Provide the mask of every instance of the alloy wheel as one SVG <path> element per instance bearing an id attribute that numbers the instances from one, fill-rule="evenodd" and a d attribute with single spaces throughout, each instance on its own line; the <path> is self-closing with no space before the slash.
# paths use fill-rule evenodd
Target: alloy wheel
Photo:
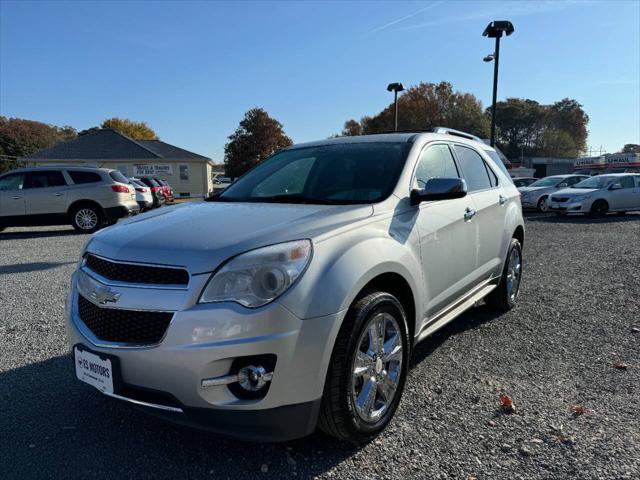
<path id="1" fill-rule="evenodd" d="M 521 275 L 521 271 L 522 265 L 520 251 L 516 248 L 512 248 L 509 258 L 509 263 L 507 269 L 507 276 L 506 281 L 507 293 L 511 301 L 514 303 L 518 293 Z"/>
<path id="2" fill-rule="evenodd" d="M 357 343 L 357 349 L 352 368 L 352 380 L 351 393 L 354 406 L 359 417 L 367 423 L 375 423 L 384 415 L 391 405 L 395 397 L 402 370 L 402 334 L 397 320 L 390 313 L 378 313 L 370 319 L 363 330 Z"/>
<path id="3" fill-rule="evenodd" d="M 98 222 L 98 218 L 97 214 L 94 210 L 85 208 L 85 209 L 79 209 L 75 216 L 75 222 L 81 229 L 86 230 L 92 230 L 97 226 Z"/>
<path id="4" fill-rule="evenodd" d="M 547 212 L 548 210 L 548 199 L 546 198 L 544 198 L 539 201 L 539 210 L 542 212 Z"/>

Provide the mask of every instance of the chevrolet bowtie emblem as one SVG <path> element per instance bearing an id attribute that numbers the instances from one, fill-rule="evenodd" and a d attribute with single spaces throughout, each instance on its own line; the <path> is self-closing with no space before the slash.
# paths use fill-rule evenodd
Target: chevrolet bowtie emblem
<path id="1" fill-rule="evenodd" d="M 121 293 L 113 292 L 110 287 L 96 286 L 90 294 L 91 298 L 101 305 L 105 305 L 108 303 L 113 303 L 117 302 L 121 295 Z"/>

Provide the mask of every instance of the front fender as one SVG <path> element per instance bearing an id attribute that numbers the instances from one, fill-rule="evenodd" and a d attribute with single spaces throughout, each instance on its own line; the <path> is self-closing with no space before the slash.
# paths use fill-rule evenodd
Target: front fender
<path id="1" fill-rule="evenodd" d="M 389 236 L 387 229 L 380 226 L 360 233 L 352 232 L 323 240 L 314 246 L 313 258 L 309 267 L 299 282 L 280 302 L 300 318 L 311 318 L 333 314 L 347 309 L 366 284 L 379 275 L 386 273 L 394 273 L 403 277 L 411 288 L 416 306 L 416 312 L 422 312 L 423 299 L 421 294 L 424 290 L 418 241 L 410 237 L 403 243 Z"/>

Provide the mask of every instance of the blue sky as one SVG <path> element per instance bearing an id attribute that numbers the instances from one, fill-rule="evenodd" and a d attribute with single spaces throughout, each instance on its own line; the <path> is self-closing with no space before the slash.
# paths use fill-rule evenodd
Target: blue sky
<path id="1" fill-rule="evenodd" d="M 345 120 L 379 112 L 392 100 L 384 87 L 394 80 L 410 86 L 421 81 L 450 81 L 457 90 L 474 93 L 486 108 L 491 102 L 492 65 L 483 63 L 481 58 L 493 50 L 493 42 L 480 36 L 489 20 L 510 18 L 517 31 L 502 43 L 499 100 L 509 96 L 526 97 L 546 104 L 566 97 L 578 99 L 591 118 L 589 146 L 615 152 L 626 143 L 640 143 L 640 1 L 495 2 L 465 1 L 434 2 L 144 2 L 18 1 L 0 0 L 0 114 L 82 129 L 97 125 L 107 117 L 118 116 L 145 121 L 166 141 L 222 161 L 224 145 L 246 110 L 259 105 L 280 121 L 296 143 L 321 138 L 340 131 Z"/>

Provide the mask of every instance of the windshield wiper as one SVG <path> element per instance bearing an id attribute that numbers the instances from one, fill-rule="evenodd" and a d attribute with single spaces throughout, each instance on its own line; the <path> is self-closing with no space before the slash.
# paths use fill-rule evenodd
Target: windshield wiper
<path id="1" fill-rule="evenodd" d="M 333 205 L 344 205 L 362 203 L 367 203 L 360 201 L 345 200 L 322 198 L 315 198 L 297 194 L 278 194 L 280 195 L 251 197 L 241 198 L 227 198 L 223 196 L 207 199 L 209 201 L 215 201 L 226 202 L 224 201 L 235 202 L 264 203 L 316 204 Z"/>

